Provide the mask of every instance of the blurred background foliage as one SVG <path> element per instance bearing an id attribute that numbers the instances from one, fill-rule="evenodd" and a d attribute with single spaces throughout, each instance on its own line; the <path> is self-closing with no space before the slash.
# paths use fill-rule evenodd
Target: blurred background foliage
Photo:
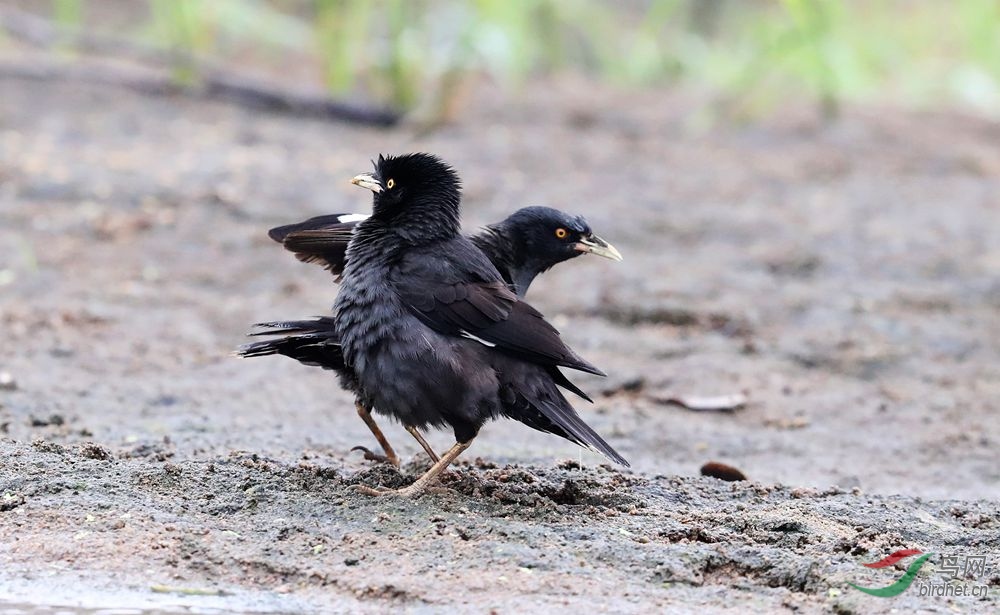
<path id="1" fill-rule="evenodd" d="M 816 103 L 826 116 L 835 115 L 844 101 L 928 108 L 957 106 L 991 115 L 1000 113 L 1000 3 L 995 0 L 362 0 L 134 0 L 129 3 L 110 3 L 105 0 L 51 0 L 51 18 L 63 28 L 99 30 L 116 21 L 94 16 L 124 6 L 131 18 L 114 26 L 114 34 L 189 56 L 233 63 L 273 75 L 296 76 L 319 83 L 335 95 L 385 102 L 405 111 L 427 105 L 443 114 L 470 78 L 488 77 L 511 87 L 528 87 L 541 77 L 570 71 L 626 87 L 677 85 L 710 94 L 740 114 L 756 114 L 790 98 Z M 178 60 L 173 73 L 178 81 L 197 82 L 197 65 Z"/>

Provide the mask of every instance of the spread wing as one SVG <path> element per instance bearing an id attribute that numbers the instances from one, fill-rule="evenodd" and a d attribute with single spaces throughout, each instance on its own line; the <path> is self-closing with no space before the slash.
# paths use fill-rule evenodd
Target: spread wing
<path id="1" fill-rule="evenodd" d="M 268 233 L 270 238 L 282 244 L 288 250 L 294 253 L 300 261 L 319 264 L 339 278 L 343 271 L 345 264 L 346 250 L 355 226 L 369 216 L 362 214 L 331 214 L 311 218 L 302 222 L 273 228 Z"/>
<path id="2" fill-rule="evenodd" d="M 479 249 L 462 237 L 435 247 L 433 253 L 416 250 L 410 251 L 392 272 L 392 282 L 401 299 L 424 324 L 442 334 L 466 337 L 531 362 L 548 366 L 562 366 L 604 376 L 599 369 L 580 357 L 562 341 L 557 330 L 545 320 L 543 315 L 528 304 L 518 299 Z"/>

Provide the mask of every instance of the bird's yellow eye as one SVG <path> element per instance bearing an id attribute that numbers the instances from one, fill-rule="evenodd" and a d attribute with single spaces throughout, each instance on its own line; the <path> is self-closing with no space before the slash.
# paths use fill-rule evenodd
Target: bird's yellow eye
<path id="1" fill-rule="evenodd" d="M 560 239 L 564 239 L 568 236 L 568 232 L 566 229 L 562 228 L 556 228 L 555 233 L 556 237 Z"/>
<path id="2" fill-rule="evenodd" d="M 387 180 L 386 185 L 387 189 L 392 189 L 395 185 L 395 180 L 391 178 Z"/>

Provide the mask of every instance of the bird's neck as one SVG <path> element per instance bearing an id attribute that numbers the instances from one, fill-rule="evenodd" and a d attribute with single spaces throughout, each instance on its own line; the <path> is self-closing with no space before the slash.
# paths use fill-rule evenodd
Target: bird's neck
<path id="1" fill-rule="evenodd" d="M 381 217 L 373 216 L 360 223 L 356 228 L 347 249 L 346 258 L 348 265 L 357 264 L 361 266 L 394 261 L 405 251 L 414 247 L 427 245 L 449 240 L 459 235 L 457 217 L 442 216 L 435 212 L 423 212 L 419 215 L 409 212 L 402 212 L 387 220 Z"/>
<path id="2" fill-rule="evenodd" d="M 534 278 L 540 273 L 545 270 L 545 266 L 526 256 L 530 253 L 523 239 L 510 232 L 504 224 L 488 225 L 483 231 L 473 238 L 479 248 L 484 252 L 501 274 L 505 281 L 513 286 L 515 292 L 519 297 L 523 298 Z"/>
<path id="3" fill-rule="evenodd" d="M 409 204 L 400 211 L 375 212 L 374 219 L 382 225 L 383 229 L 395 236 L 410 246 L 426 245 L 455 238 L 460 234 L 460 219 L 458 201 L 449 199 L 438 199 L 426 202 L 418 201 Z"/>

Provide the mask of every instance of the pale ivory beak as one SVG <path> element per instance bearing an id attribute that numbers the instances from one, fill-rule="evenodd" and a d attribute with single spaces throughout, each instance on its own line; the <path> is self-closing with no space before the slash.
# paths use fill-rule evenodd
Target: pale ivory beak
<path id="1" fill-rule="evenodd" d="M 364 173 L 356 176 L 351 181 L 352 184 L 371 190 L 374 193 L 380 193 L 382 190 L 382 186 L 372 173 Z"/>
<path id="2" fill-rule="evenodd" d="M 622 261 L 623 258 L 619 251 L 612 245 L 599 237 L 595 235 L 590 235 L 580 239 L 577 243 L 574 244 L 574 249 L 581 252 L 589 253 L 616 261 Z"/>

